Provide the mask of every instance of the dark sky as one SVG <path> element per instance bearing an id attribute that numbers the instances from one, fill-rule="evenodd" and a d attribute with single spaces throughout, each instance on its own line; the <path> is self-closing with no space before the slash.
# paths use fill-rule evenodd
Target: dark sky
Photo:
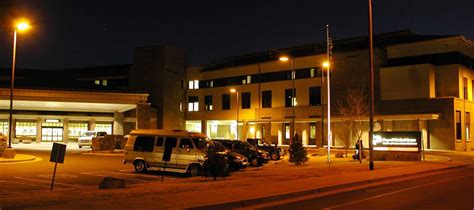
<path id="1" fill-rule="evenodd" d="M 317 42 L 325 40 L 325 25 L 330 23 L 333 39 L 367 35 L 367 0 L 253 0 L 225 1 L 143 0 L 137 1 L 127 0 L 0 0 L 0 18 L 2 25 L 0 32 L 0 66 L 5 67 L 11 65 L 12 32 L 7 27 L 13 17 L 20 16 L 30 17 L 35 29 L 25 34 L 19 35 L 17 67 L 54 69 L 132 63 L 133 49 L 138 46 L 153 45 L 170 45 L 187 49 L 191 64 L 203 64 L 229 56 L 250 53 L 263 50 Z M 424 34 L 461 34 L 474 39 L 474 0 L 374 0 L 374 29 L 376 33 L 408 29 Z"/>

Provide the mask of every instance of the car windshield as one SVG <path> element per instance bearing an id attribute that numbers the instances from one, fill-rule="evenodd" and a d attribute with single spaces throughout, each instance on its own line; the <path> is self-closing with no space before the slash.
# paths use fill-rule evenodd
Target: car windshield
<path id="1" fill-rule="evenodd" d="M 216 149 L 220 151 L 224 151 L 228 149 L 220 143 L 218 142 L 212 142 L 211 146 Z"/>
<path id="2" fill-rule="evenodd" d="M 251 144 L 247 142 L 243 142 L 243 146 L 244 145 L 251 149 L 254 149 L 254 146 Z"/>
<path id="3" fill-rule="evenodd" d="M 205 138 L 193 138 L 193 142 L 197 149 L 206 149 L 207 145 L 207 139 Z"/>
<path id="4" fill-rule="evenodd" d="M 93 136 L 97 133 L 93 131 L 92 131 L 88 131 L 84 133 L 83 136 Z"/>

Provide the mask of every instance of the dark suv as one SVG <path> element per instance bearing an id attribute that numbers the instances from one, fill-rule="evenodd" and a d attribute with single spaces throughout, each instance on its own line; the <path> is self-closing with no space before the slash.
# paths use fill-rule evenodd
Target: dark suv
<path id="1" fill-rule="evenodd" d="M 262 150 L 258 150 L 252 145 L 247 142 L 243 142 L 238 140 L 232 140 L 214 139 L 216 140 L 211 140 L 220 143 L 224 146 L 233 152 L 235 152 L 245 156 L 248 160 L 251 166 L 256 166 L 261 165 L 266 162 L 267 162 L 270 157 L 268 152 Z"/>
<path id="2" fill-rule="evenodd" d="M 281 152 L 281 148 L 277 147 L 276 144 L 273 146 L 269 143 L 264 140 L 266 139 L 247 138 L 247 142 L 248 142 L 255 147 L 256 147 L 261 150 L 263 150 L 269 153 L 272 160 L 276 160 L 280 159 Z"/>
<path id="3" fill-rule="evenodd" d="M 214 142 L 210 142 L 209 148 L 210 146 L 218 151 L 226 154 L 229 166 L 232 170 L 236 171 L 247 167 L 249 163 L 247 157 L 244 156 L 238 153 L 234 152 L 231 151 L 220 143 L 216 141 L 212 141 Z"/>

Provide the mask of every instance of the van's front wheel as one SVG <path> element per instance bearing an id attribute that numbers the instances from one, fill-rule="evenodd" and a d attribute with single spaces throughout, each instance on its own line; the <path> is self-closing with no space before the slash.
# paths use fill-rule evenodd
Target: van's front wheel
<path id="1" fill-rule="evenodd" d="M 200 175 L 200 167 L 196 165 L 193 165 L 189 166 L 188 172 L 190 176 L 194 177 Z"/>
<path id="2" fill-rule="evenodd" d="M 139 173 L 145 173 L 147 170 L 145 162 L 141 160 L 138 160 L 134 162 L 134 167 L 136 172 Z"/>

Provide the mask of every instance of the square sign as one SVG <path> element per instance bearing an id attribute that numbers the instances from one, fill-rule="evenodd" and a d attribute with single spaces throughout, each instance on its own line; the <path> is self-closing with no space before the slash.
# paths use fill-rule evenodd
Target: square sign
<path id="1" fill-rule="evenodd" d="M 67 145 L 59 143 L 53 143 L 53 145 L 50 158 L 50 162 L 60 163 L 64 163 L 64 159 L 66 151 L 66 147 Z"/>

